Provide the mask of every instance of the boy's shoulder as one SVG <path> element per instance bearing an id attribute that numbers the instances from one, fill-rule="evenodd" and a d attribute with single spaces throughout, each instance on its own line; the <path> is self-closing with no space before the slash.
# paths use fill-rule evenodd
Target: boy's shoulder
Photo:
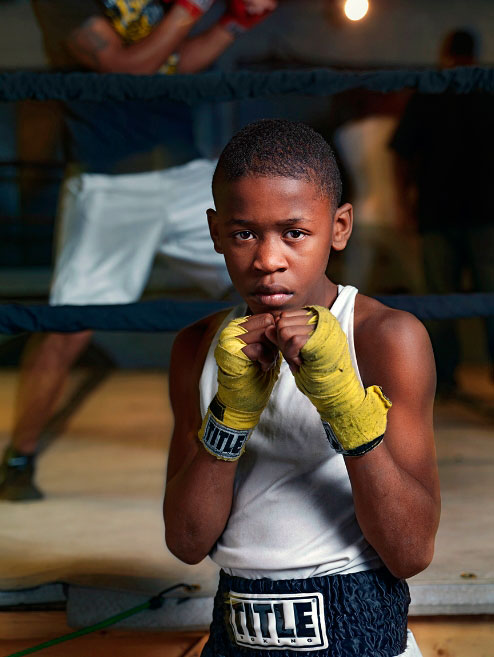
<path id="1" fill-rule="evenodd" d="M 354 315 L 355 331 L 366 337 L 374 336 L 383 339 L 397 338 L 402 332 L 415 331 L 421 332 L 425 331 L 424 325 L 412 314 L 408 312 L 392 308 L 371 297 L 359 293 L 356 298 Z"/>
<path id="2" fill-rule="evenodd" d="M 364 295 L 358 294 L 356 298 L 354 320 L 354 339 L 360 371 L 364 380 L 370 380 L 384 367 L 398 372 L 408 370 L 410 365 L 422 366 L 428 369 L 433 368 L 432 351 L 428 334 L 423 323 L 410 313 L 404 311 L 391 308 L 372 298 Z"/>

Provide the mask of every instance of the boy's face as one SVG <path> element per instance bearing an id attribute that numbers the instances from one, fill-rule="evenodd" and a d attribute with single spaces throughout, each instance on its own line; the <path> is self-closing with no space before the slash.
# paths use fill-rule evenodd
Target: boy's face
<path id="1" fill-rule="evenodd" d="M 329 254 L 332 247 L 338 250 L 343 249 L 351 232 L 352 210 L 348 203 L 333 213 L 331 199 L 323 195 L 316 185 L 305 180 L 282 177 L 247 176 L 231 182 L 221 184 L 217 197 L 217 210 L 208 210 L 210 229 L 216 251 L 223 254 L 232 282 L 254 314 L 302 308 L 306 305 L 328 305 L 334 293 L 334 286 L 325 275 Z"/>

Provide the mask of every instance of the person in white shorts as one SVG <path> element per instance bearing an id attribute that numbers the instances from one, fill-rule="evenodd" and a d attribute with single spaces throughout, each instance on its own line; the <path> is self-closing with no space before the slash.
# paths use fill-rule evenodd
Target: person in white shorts
<path id="1" fill-rule="evenodd" d="M 159 254 L 171 268 L 178 270 L 192 285 L 201 289 L 214 298 L 221 298 L 232 285 L 222 257 L 213 250 L 205 217 L 206 210 L 212 203 L 211 180 L 216 161 L 197 159 L 185 165 L 152 172 L 112 176 L 100 174 L 80 174 L 70 177 L 65 181 L 60 205 L 62 214 L 58 238 L 56 263 L 50 293 L 50 305 L 75 305 L 128 303 L 139 299 L 147 282 L 155 256 Z"/>
<path id="2" fill-rule="evenodd" d="M 138 299 L 147 280 L 154 256 L 159 252 L 175 270 L 214 297 L 220 297 L 229 287 L 228 273 L 210 244 L 204 216 L 211 203 L 210 183 L 213 163 L 198 159 L 192 125 L 192 111 L 186 105 L 160 99 L 148 101 L 65 102 L 64 109 L 69 169 L 62 189 L 59 212 L 58 252 L 50 298 L 50 304 L 94 304 L 129 303 Z M 48 57 L 54 69 L 141 74 L 156 73 L 193 73 L 207 68 L 239 35 L 263 20 L 277 7 L 277 0 L 229 0 L 220 20 L 196 36 L 188 37 L 190 30 L 215 0 L 87 0 L 31 0 L 42 32 Z M 34 335 L 23 358 L 12 436 L 0 466 L 0 499 L 16 501 L 42 498 L 42 494 L 33 481 L 36 451 L 41 431 L 52 414 L 71 365 L 87 345 L 92 332 Z"/>

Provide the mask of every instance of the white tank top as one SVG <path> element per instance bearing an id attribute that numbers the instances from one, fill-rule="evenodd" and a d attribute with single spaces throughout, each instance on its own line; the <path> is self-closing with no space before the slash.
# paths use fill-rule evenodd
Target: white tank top
<path id="1" fill-rule="evenodd" d="M 249 440 L 236 472 L 232 509 L 224 531 L 211 552 L 210 557 L 229 574 L 254 579 L 265 577 L 276 579 L 304 578 L 340 573 L 349 573 L 381 567 L 382 561 L 364 538 L 355 516 L 351 487 L 343 457 L 332 450 L 325 435 L 318 412 L 306 396 L 299 391 L 287 363 L 283 360 L 279 378 L 274 387 L 270 400 Z M 232 318 L 246 315 L 247 305 L 241 304 L 233 309 L 223 322 L 211 344 L 200 380 L 200 401 L 203 417 L 217 390 L 217 368 L 213 353 L 221 331 Z M 331 309 L 347 336 L 352 362 L 360 380 L 353 339 L 354 307 L 357 290 L 351 286 L 338 286 L 338 295 Z"/>

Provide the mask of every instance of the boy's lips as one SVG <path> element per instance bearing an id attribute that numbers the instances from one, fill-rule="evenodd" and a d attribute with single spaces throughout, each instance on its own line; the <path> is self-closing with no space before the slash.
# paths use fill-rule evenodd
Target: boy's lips
<path id="1" fill-rule="evenodd" d="M 272 285 L 274 286 L 259 286 L 253 291 L 252 296 L 258 303 L 264 306 L 270 306 L 275 307 L 283 305 L 293 296 L 293 291 L 281 286 Z"/>

